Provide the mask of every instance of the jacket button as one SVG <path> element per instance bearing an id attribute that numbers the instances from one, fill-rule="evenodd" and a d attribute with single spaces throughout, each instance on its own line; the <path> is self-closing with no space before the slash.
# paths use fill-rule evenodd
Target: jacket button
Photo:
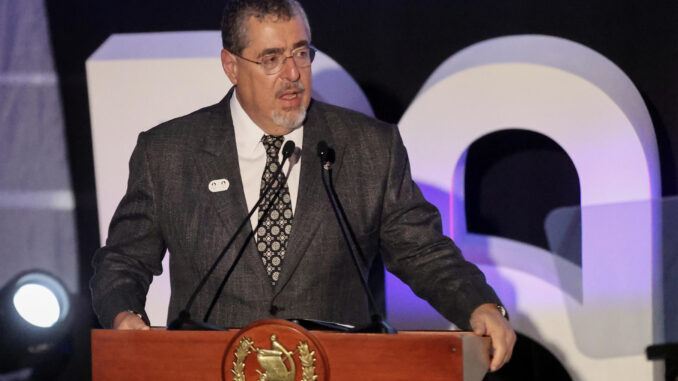
<path id="1" fill-rule="evenodd" d="M 280 309 L 279 308 L 279 307 L 275 305 L 271 305 L 271 306 L 269 311 L 271 315 L 276 315 Z"/>

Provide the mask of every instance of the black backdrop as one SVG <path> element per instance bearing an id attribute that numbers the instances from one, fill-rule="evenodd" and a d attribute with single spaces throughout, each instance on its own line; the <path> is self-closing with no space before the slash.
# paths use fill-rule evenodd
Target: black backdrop
<path id="1" fill-rule="evenodd" d="M 546 1 L 454 0 L 441 1 L 423 0 L 335 0 L 313 1 L 302 1 L 309 17 L 313 33 L 313 43 L 336 60 L 355 78 L 367 95 L 378 118 L 396 124 L 431 72 L 444 60 L 462 48 L 489 38 L 517 34 L 543 34 L 561 37 L 586 45 L 607 57 L 624 71 L 640 90 L 651 113 L 659 145 L 663 196 L 678 195 L 678 21 L 678 2 L 673 0 L 640 2 L 631 0 L 585 1 L 559 0 Z M 114 1 L 52 0 L 46 2 L 56 66 L 60 78 L 77 212 L 80 254 L 81 292 L 88 293 L 87 281 L 91 275 L 90 260 L 99 243 L 85 71 L 85 60 L 111 33 L 218 29 L 223 2 L 219 0 L 193 2 L 176 0 Z M 551 203 L 536 210 L 524 210 L 525 221 L 538 220 L 552 207 L 576 202 L 579 196 L 576 180 L 563 165 L 568 159 L 560 158 L 553 175 L 568 178 L 568 186 L 550 196 Z M 513 215 L 503 215 L 499 212 L 468 225 L 475 230 L 499 235 L 511 235 L 511 229 L 522 222 Z M 664 258 L 667 285 L 665 299 L 668 311 L 677 311 L 676 297 L 670 286 L 678 277 L 678 252 Z M 524 148 L 520 158 L 497 155 L 495 161 L 510 160 L 518 167 L 529 168 L 544 151 L 553 152 L 549 147 L 537 144 Z M 542 230 L 522 229 L 536 233 L 521 235 L 523 241 L 538 244 L 543 243 Z M 495 170 L 485 183 L 498 184 L 509 181 L 510 173 L 498 174 Z M 479 211 L 495 202 L 478 196 L 474 201 Z M 667 319 L 668 336 L 677 341 L 676 324 Z M 532 195 L 512 192 L 527 205 Z M 491 155 L 493 148 L 487 147 L 481 152 Z M 541 189 L 536 187 L 523 184 L 523 189 Z M 478 176 L 491 175 L 481 171 Z"/>

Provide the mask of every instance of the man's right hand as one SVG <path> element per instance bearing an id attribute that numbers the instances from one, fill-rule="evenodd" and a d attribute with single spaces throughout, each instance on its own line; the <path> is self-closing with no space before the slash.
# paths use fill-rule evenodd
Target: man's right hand
<path id="1" fill-rule="evenodd" d="M 129 311 L 123 311 L 116 315 L 114 319 L 113 326 L 114 329 L 123 330 L 150 330 L 150 327 L 136 314 Z"/>

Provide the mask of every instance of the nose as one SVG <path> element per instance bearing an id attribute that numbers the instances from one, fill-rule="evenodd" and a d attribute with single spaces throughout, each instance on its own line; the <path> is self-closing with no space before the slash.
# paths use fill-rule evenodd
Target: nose
<path id="1" fill-rule="evenodd" d="M 297 81 L 300 77 L 300 73 L 298 68 L 294 60 L 291 56 L 285 58 L 281 72 L 281 77 L 292 82 Z"/>

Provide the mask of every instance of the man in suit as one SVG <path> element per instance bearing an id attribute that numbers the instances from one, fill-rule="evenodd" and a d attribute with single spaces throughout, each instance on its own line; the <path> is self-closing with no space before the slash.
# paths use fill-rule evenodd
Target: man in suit
<path id="1" fill-rule="evenodd" d="M 503 315 L 499 299 L 476 267 L 465 261 L 452 241 L 441 234 L 440 213 L 424 199 L 410 175 L 408 159 L 397 128 L 358 113 L 311 100 L 311 64 L 314 54 L 304 9 L 294 0 L 232 0 L 226 5 L 222 25 L 222 66 L 234 86 L 220 103 L 173 120 L 140 134 L 130 162 L 128 189 L 111 222 L 107 244 L 97 251 L 93 262 L 96 272 L 91 282 L 94 307 L 103 326 L 121 329 L 149 329 L 144 311 L 146 293 L 153 275 L 159 274 L 165 249 L 170 253 L 171 298 L 168 315 L 172 320 L 186 303 L 194 289 L 278 168 L 281 144 L 292 139 L 301 149 L 282 170 L 287 182 L 278 197 L 266 198 L 206 285 L 189 310 L 194 317 L 203 318 L 239 246 L 247 245 L 243 258 L 235 267 L 207 321 L 221 327 L 238 327 L 263 318 L 307 318 L 363 325 L 370 321 L 368 302 L 323 188 L 316 146 L 322 140 L 335 150 L 334 183 L 364 257 L 359 259 L 363 272 L 367 274 L 379 254 L 387 268 L 458 326 L 492 338 L 494 351 L 491 369 L 495 370 L 509 360 L 516 336 Z M 245 240 L 262 219 L 251 241 Z M 263 213 L 270 203 L 270 213 Z"/>

